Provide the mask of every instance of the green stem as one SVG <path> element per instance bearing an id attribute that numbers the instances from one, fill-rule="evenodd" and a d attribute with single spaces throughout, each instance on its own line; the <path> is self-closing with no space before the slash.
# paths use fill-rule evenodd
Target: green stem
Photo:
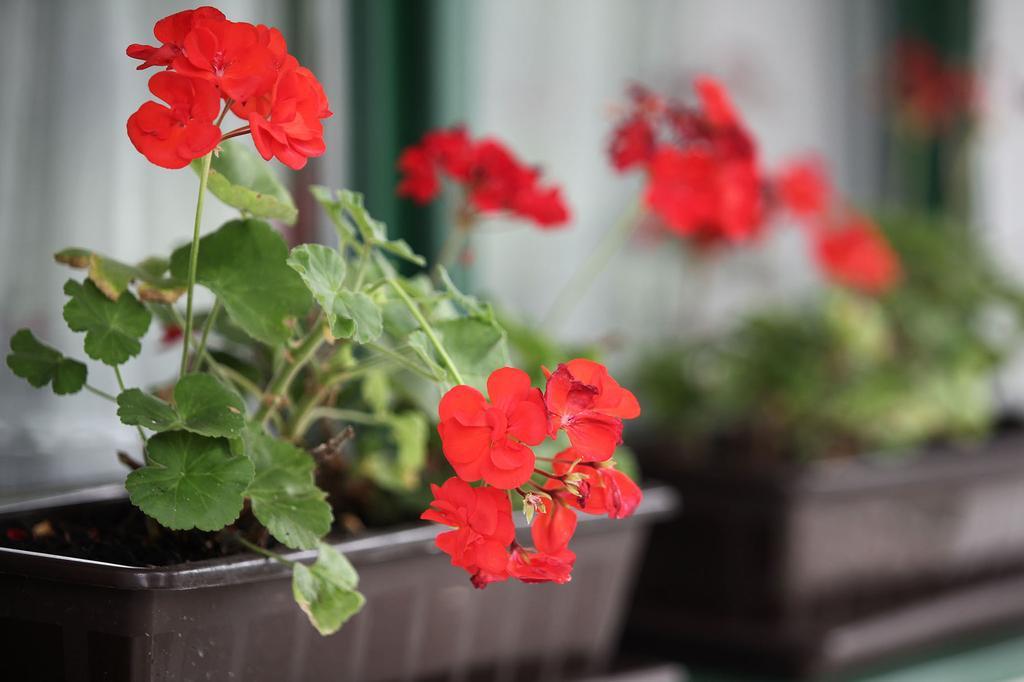
<path id="1" fill-rule="evenodd" d="M 359 262 L 357 268 L 357 273 L 354 285 L 354 289 L 358 291 L 360 290 L 364 281 L 370 257 L 371 246 L 364 243 L 361 253 Z"/>
<path id="2" fill-rule="evenodd" d="M 276 411 L 279 404 L 283 399 L 292 382 L 299 372 L 312 358 L 316 352 L 325 341 L 325 323 L 318 319 L 308 334 L 300 343 L 293 353 L 293 360 L 282 365 L 272 380 L 264 397 L 262 404 L 255 417 L 256 422 L 264 425 Z"/>
<path id="3" fill-rule="evenodd" d="M 208 314 L 202 330 L 200 341 L 195 353 L 196 359 L 196 370 L 200 367 L 206 353 L 206 348 L 209 335 L 219 313 L 221 309 L 221 303 L 219 298 L 217 298 Z"/>
<path id="4" fill-rule="evenodd" d="M 451 373 L 453 378 L 458 385 L 465 383 L 457 367 L 438 337 L 430 324 L 423 315 L 416 303 L 410 298 L 401 285 L 393 276 L 388 276 L 387 281 L 419 324 L 442 360 Z"/>
<path id="5" fill-rule="evenodd" d="M 99 389 L 88 384 L 85 384 L 84 387 L 87 390 L 100 397 L 105 399 L 116 403 L 116 397 L 106 392 Z"/>
<path id="6" fill-rule="evenodd" d="M 432 381 L 436 381 L 437 377 L 427 370 L 396 351 L 376 343 L 371 343 L 367 346 L 375 352 L 406 369 L 415 373 L 422 377 Z"/>
<path id="7" fill-rule="evenodd" d="M 384 420 L 372 414 L 356 410 L 327 407 L 316 407 L 308 413 L 310 421 L 315 421 L 320 418 L 334 419 L 335 420 L 370 425 L 378 425 L 385 422 Z"/>
<path id="8" fill-rule="evenodd" d="M 580 269 L 576 271 L 561 291 L 543 319 L 541 327 L 552 332 L 559 322 L 564 321 L 593 283 L 594 279 L 602 272 L 613 256 L 621 250 L 640 222 L 640 201 L 635 201 L 623 214 L 612 228 L 607 232 Z"/>
<path id="9" fill-rule="evenodd" d="M 180 376 L 184 376 L 187 370 L 193 319 L 193 305 L 194 291 L 199 252 L 200 228 L 204 202 L 213 152 L 211 151 L 202 158 L 201 165 L 199 191 L 195 215 L 193 237 L 191 245 L 187 289 L 187 295 L 185 325 L 183 337 L 183 347 L 180 371 Z"/>
<path id="10" fill-rule="evenodd" d="M 288 559 L 278 554 L 250 542 L 240 535 L 236 535 L 235 538 L 239 543 L 251 551 L 267 558 L 289 566 L 294 566 L 297 562 Z"/>
<path id="11" fill-rule="evenodd" d="M 437 263 L 446 269 L 451 269 L 452 265 L 456 264 L 465 250 L 469 236 L 475 223 L 475 216 L 467 207 L 463 198 L 463 204 L 455 214 L 454 227 L 447 235 L 437 259 Z"/>

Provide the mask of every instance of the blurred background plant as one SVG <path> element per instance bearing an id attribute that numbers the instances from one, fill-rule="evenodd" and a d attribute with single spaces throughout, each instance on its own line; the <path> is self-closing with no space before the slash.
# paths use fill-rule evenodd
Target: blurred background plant
<path id="1" fill-rule="evenodd" d="M 931 441 L 987 436 L 1000 414 L 993 388 L 994 373 L 1014 350 L 1024 322 L 1024 293 L 995 267 L 969 228 L 940 218 L 903 213 L 884 216 L 880 222 L 906 269 L 902 284 L 881 297 L 869 297 L 836 287 L 791 307 L 757 312 L 723 334 L 651 350 L 638 368 L 638 390 L 645 400 L 644 427 L 681 444 L 680 455 L 695 459 L 721 458 L 745 463 L 792 462 L 903 449 Z"/>

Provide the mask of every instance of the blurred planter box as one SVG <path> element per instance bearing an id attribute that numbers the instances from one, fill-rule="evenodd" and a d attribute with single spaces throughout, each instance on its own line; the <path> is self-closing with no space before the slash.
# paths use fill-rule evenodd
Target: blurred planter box
<path id="1" fill-rule="evenodd" d="M 1024 436 L 1008 435 L 981 446 L 925 450 L 912 459 L 872 459 L 815 463 L 772 473 L 748 474 L 682 466 L 669 447 L 644 452 L 645 472 L 676 485 L 686 502 L 685 512 L 676 520 L 655 530 L 639 583 L 641 589 L 627 627 L 631 644 L 694 656 L 766 666 L 781 673 L 811 676 L 853 668 L 1024 621 Z"/>
<path id="2" fill-rule="evenodd" d="M 635 573 L 652 522 L 672 511 L 676 497 L 670 489 L 645 489 L 645 501 L 633 518 L 618 522 L 595 516 L 582 518 L 574 548 L 579 556 L 571 583 L 567 586 L 502 584 L 475 591 L 463 571 L 453 568 L 433 545 L 438 526 L 416 525 L 366 535 L 336 544 L 359 570 L 367 607 L 336 634 L 322 639 L 292 600 L 289 567 L 248 555 L 164 567 L 138 568 L 0 548 L 0 648 L 4 679 L 120 682 L 215 680 L 274 681 L 460 679 L 557 679 L 600 671 L 614 652 Z M 59 514 L 117 515 L 128 505 L 119 486 L 34 503 L 0 512 L 0 520 L 16 517 L 32 519 Z M 296 552 L 288 557 L 313 559 L 313 552 Z"/>

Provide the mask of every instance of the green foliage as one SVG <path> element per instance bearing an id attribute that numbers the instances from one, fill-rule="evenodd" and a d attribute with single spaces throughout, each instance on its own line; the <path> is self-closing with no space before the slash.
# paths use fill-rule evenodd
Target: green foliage
<path id="1" fill-rule="evenodd" d="M 29 329 L 21 329 L 12 336 L 10 342 L 11 353 L 7 355 L 7 365 L 16 375 L 27 380 L 33 386 L 38 388 L 51 383 L 53 391 L 58 394 L 72 394 L 78 392 L 85 385 L 87 377 L 87 367 L 82 363 L 66 357 L 58 351 L 38 341 Z"/>
<path id="2" fill-rule="evenodd" d="M 243 456 L 233 455 L 228 441 L 223 438 L 212 438 L 184 431 L 170 431 L 154 435 L 147 443 L 147 464 L 129 474 L 126 485 L 132 503 L 166 527 L 177 530 L 196 528 L 209 531 L 218 530 L 234 521 L 242 509 L 243 495 L 254 476 L 253 462 Z"/>
<path id="3" fill-rule="evenodd" d="M 358 574 L 345 557 L 328 545 L 320 544 L 317 561 L 309 567 L 297 562 L 293 567 L 293 594 L 296 601 L 307 615 L 310 621 L 322 635 L 333 634 L 350 618 L 361 610 L 366 600 L 358 590 Z"/>
<path id="4" fill-rule="evenodd" d="M 310 295 L 302 279 L 287 263 L 288 251 L 283 238 L 266 223 L 254 220 L 235 220 L 227 223 L 213 233 L 201 238 L 196 281 L 215 293 L 234 322 L 253 338 L 271 345 L 283 344 L 292 334 L 287 320 L 307 313 L 311 304 Z M 171 260 L 171 271 L 176 278 L 188 278 L 190 245 L 175 250 Z"/>
<path id="5" fill-rule="evenodd" d="M 245 214 L 258 218 L 275 219 L 290 225 L 295 223 L 298 213 L 293 198 L 277 178 L 271 167 L 247 146 L 231 141 L 220 143 L 221 152 L 213 157 L 208 180 L 208 190 L 226 204 L 240 210 Z M 191 165 L 197 173 L 201 173 L 202 159 L 195 159 Z"/>
<path id="6" fill-rule="evenodd" d="M 129 293 L 124 293 L 115 301 L 109 300 L 90 279 L 82 283 L 69 279 L 64 286 L 64 291 L 70 298 L 63 310 L 64 319 L 73 331 L 85 333 L 84 349 L 89 356 L 106 364 L 115 366 L 123 363 L 141 351 L 140 339 L 149 328 L 151 316 L 148 310 Z"/>
<path id="7" fill-rule="evenodd" d="M 1007 282 L 982 251 L 974 235 L 962 227 L 928 219 L 891 216 L 880 221 L 904 265 L 905 281 L 885 296 L 876 299 L 834 289 L 816 305 L 755 315 L 723 337 L 707 343 L 693 343 L 649 358 L 642 368 L 639 384 L 646 418 L 686 441 L 690 452 L 750 451 L 751 456 L 806 459 L 904 449 L 932 439 L 963 439 L 986 434 L 995 416 L 990 378 L 1020 334 L 1024 317 L 1024 296 Z M 990 329 L 992 316 L 1010 322 L 997 334 Z"/>
<path id="8" fill-rule="evenodd" d="M 140 426 L 159 432 L 178 430 L 185 430 L 205 436 L 234 438 L 240 435 L 245 426 L 245 404 L 236 392 L 209 374 L 189 374 L 180 380 L 174 388 L 174 405 L 170 405 L 156 397 L 134 388 L 123 392 L 117 397 L 118 414 L 123 424 Z"/>
<path id="9" fill-rule="evenodd" d="M 253 513 L 280 543 L 296 549 L 313 549 L 329 530 L 333 519 L 332 511 L 326 500 L 326 493 L 316 486 L 314 479 L 314 462 L 310 454 L 286 442 L 264 434 L 255 427 L 250 427 L 245 434 L 246 452 L 255 467 L 255 475 L 246 492 L 251 501 Z"/>

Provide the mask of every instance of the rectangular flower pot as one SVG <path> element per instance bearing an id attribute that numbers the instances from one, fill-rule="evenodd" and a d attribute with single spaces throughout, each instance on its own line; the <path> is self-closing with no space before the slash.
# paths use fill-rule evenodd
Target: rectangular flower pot
<path id="1" fill-rule="evenodd" d="M 875 458 L 810 464 L 781 471 L 742 474 L 712 466 L 685 466 L 673 447 L 647 451 L 644 469 L 677 487 L 686 501 L 686 513 L 655 530 L 641 576 L 639 592 L 629 623 L 629 641 L 664 651 L 763 665 L 781 673 L 808 676 L 855 669 L 971 635 L 1024 622 L 1024 436 L 1005 435 L 979 446 L 932 448 L 908 458 Z"/>
<path id="2" fill-rule="evenodd" d="M 416 525 L 368 534 L 336 543 L 358 569 L 367 606 L 335 635 L 321 638 L 291 598 L 290 569 L 250 554 L 164 567 L 134 567 L 0 548 L 0 678 L 25 682 L 48 680 L 83 682 L 230 680 L 266 682 L 337 680 L 559 679 L 601 670 L 614 652 L 637 565 L 652 522 L 672 512 L 676 497 L 669 488 L 651 487 L 635 516 L 622 521 L 583 516 L 572 548 L 579 554 L 571 583 L 564 586 L 506 583 L 475 591 L 463 570 L 452 567 L 433 545 L 438 526 Z M 0 510 L 0 521 L 68 514 L 116 514 L 128 504 L 118 485 Z M 312 560 L 314 552 L 295 552 L 289 558 Z"/>

